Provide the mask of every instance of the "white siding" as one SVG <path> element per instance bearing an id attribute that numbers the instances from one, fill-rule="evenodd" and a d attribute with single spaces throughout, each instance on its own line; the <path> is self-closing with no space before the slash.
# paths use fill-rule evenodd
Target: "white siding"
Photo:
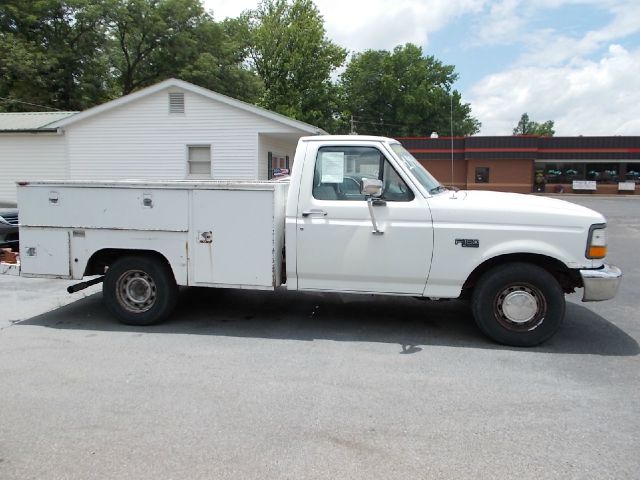
<path id="1" fill-rule="evenodd" d="M 0 134 L 0 204 L 16 204 L 16 181 L 29 180 L 64 179 L 66 175 L 66 151 L 65 138 L 60 135 L 44 133 L 36 134 Z"/>
<path id="2" fill-rule="evenodd" d="M 172 87 L 65 127 L 68 138 L 70 174 L 70 179 L 181 179 L 186 177 L 187 145 L 211 145 L 213 179 L 258 179 L 259 133 L 293 134 L 302 137 L 304 133 L 275 121 L 224 104 L 185 90 L 185 114 L 169 114 L 168 92 L 181 91 Z"/>
<path id="3" fill-rule="evenodd" d="M 297 144 L 297 140 L 291 141 L 284 139 L 276 138 L 265 135 L 260 135 L 259 142 L 258 179 L 264 180 L 267 179 L 268 173 L 268 152 L 284 156 L 289 156 L 289 166 L 292 168 L 295 151 Z"/>

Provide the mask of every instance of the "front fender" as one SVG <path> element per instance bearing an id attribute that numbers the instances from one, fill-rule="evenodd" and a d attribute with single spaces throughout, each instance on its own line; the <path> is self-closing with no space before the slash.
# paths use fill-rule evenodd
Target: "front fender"
<path id="1" fill-rule="evenodd" d="M 434 297 L 455 298 L 460 295 L 462 287 L 471 274 L 484 263 L 501 256 L 512 255 L 536 255 L 553 258 L 569 269 L 598 268 L 603 263 L 598 260 L 589 260 L 584 257 L 584 248 L 586 240 L 586 232 L 570 229 L 545 229 L 533 227 L 529 229 L 497 228 L 490 226 L 480 227 L 476 224 L 465 228 L 446 228 L 435 230 L 434 254 L 432 266 L 424 293 L 425 296 Z M 461 239 L 473 240 L 473 242 L 458 242 Z"/>

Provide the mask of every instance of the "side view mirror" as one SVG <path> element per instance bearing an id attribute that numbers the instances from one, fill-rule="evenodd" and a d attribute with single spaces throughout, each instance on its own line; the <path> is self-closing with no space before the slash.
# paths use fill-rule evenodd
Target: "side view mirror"
<path id="1" fill-rule="evenodd" d="M 362 184 L 361 193 L 367 197 L 367 204 L 371 219 L 373 228 L 372 234 L 377 235 L 383 235 L 384 233 L 378 226 L 376 221 L 373 206 L 385 206 L 386 202 L 378 197 L 382 196 L 383 185 L 382 181 L 377 179 L 362 178 Z"/>
<path id="2" fill-rule="evenodd" d="M 366 196 L 379 197 L 382 195 L 383 184 L 381 180 L 376 179 L 362 178 L 362 184 L 361 193 Z"/>

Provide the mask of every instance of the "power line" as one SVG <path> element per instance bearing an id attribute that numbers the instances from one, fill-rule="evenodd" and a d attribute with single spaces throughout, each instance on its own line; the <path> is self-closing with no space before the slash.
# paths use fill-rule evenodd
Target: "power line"
<path id="1" fill-rule="evenodd" d="M 382 121 L 369 121 L 357 120 L 358 117 L 353 117 L 352 115 L 350 122 L 352 125 L 355 124 L 370 125 L 374 126 L 387 127 L 412 128 L 417 126 L 413 124 L 397 124 L 389 123 Z M 451 131 L 453 131 L 453 127 L 451 127 Z"/>
<path id="2" fill-rule="evenodd" d="M 379 126 L 386 126 L 403 127 L 407 127 L 411 125 L 403 124 L 405 125 L 387 123 L 382 121 L 373 121 L 369 122 L 360 120 L 356 120 L 357 117 L 354 117 L 353 122 L 353 123 L 357 124 L 361 124 Z"/>
<path id="3" fill-rule="evenodd" d="M 44 108 L 57 111 L 65 111 L 54 107 L 50 107 L 42 105 L 32 103 L 18 100 L 14 99 L 4 98 L 6 97 L 0 97 L 0 100 L 2 100 L 8 103 L 18 103 L 37 107 L 42 108 Z"/>

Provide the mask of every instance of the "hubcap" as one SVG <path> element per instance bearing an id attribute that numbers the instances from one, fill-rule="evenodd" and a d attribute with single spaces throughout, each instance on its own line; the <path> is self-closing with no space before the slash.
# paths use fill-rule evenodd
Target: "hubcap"
<path id="1" fill-rule="evenodd" d="M 547 310 L 547 304 L 544 296 L 538 288 L 531 285 L 519 284 L 506 287 L 497 295 L 494 305 L 494 309 L 497 319 L 501 325 L 512 331 L 529 331 L 534 329 L 541 325 L 544 320 Z"/>
<path id="2" fill-rule="evenodd" d="M 511 321 L 520 324 L 530 321 L 535 315 L 538 309 L 537 301 L 533 295 L 525 291 L 516 291 L 510 293 L 504 298 L 502 308 L 506 318 Z"/>
<path id="3" fill-rule="evenodd" d="M 156 299 L 157 289 L 155 282 L 146 272 L 137 270 L 131 270 L 122 274 L 117 281 L 116 290 L 119 303 L 127 310 L 134 313 L 141 313 L 149 310 L 154 304 Z"/>

